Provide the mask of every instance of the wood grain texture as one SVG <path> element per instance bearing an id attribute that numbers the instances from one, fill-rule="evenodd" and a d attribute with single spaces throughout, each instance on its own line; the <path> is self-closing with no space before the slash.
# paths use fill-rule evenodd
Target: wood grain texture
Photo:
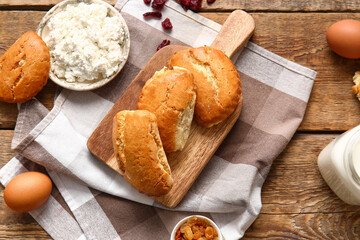
<path id="1" fill-rule="evenodd" d="M 4 188 L 0 183 L 0 239 L 51 239 L 50 237 L 34 219 L 27 213 L 19 213 L 14 211 L 7 207 L 4 201 Z M 0 130 L 0 169 L 14 156 L 15 156 L 15 152 L 11 150 L 10 146 L 14 131 L 12 130 Z"/>
<path id="2" fill-rule="evenodd" d="M 360 211 L 360 206 L 352 206 L 344 203 L 334 194 L 322 178 L 318 168 L 317 161 L 318 156 L 323 148 L 339 135 L 332 134 L 296 134 L 287 147 L 274 162 L 262 190 L 263 213 L 271 214 L 278 213 L 322 213 L 337 212 Z"/>
<path id="3" fill-rule="evenodd" d="M 222 24 L 222 28 L 212 43 L 210 47 L 222 50 L 230 59 L 241 50 L 245 45 L 254 33 L 255 28 L 255 24 L 254 20 L 251 15 L 243 11 L 239 10 L 235 10 L 227 17 L 226 21 Z"/>
<path id="4" fill-rule="evenodd" d="M 299 128 L 302 130 L 332 130 L 343 131 L 360 124 L 360 103 L 354 95 L 351 89 L 352 84 L 352 77 L 356 71 L 360 69 L 360 60 L 347 60 L 333 53 L 327 45 L 325 35 L 328 28 L 331 24 L 342 19 L 351 18 L 358 19 L 360 14 L 300 14 L 296 13 L 291 15 L 285 14 L 275 14 L 276 23 L 283 22 L 291 23 L 286 26 L 282 24 L 276 24 L 275 28 L 279 29 L 278 34 L 271 34 L 271 30 L 258 31 L 256 36 L 262 39 L 258 42 L 263 48 L 272 49 L 274 45 L 279 45 L 274 52 L 286 58 L 302 65 L 310 68 L 318 72 L 317 78 L 312 91 L 311 99 L 306 112 L 304 120 Z M 255 21 L 261 22 L 260 29 L 264 29 L 265 22 L 259 19 L 268 18 L 263 14 L 259 14 L 255 17 Z M 257 38 L 253 39 L 256 43 Z"/>
<path id="5" fill-rule="evenodd" d="M 274 162 L 262 189 L 262 200 L 263 206 L 260 215 L 247 231 L 243 239 L 356 239 L 360 239 L 360 206 L 352 206 L 345 203 L 338 198 L 331 190 L 322 178 L 317 165 L 317 158 L 321 150 L 338 135 L 330 134 L 296 134 L 285 150 Z"/>
<path id="6" fill-rule="evenodd" d="M 216 11 L 223 11 L 233 7 L 253 11 L 266 11 L 266 13 L 251 13 L 257 25 L 252 41 L 281 56 L 318 71 L 318 75 L 313 89 L 309 105 L 303 122 L 299 129 L 307 131 L 341 131 L 349 129 L 360 123 L 360 104 L 351 92 L 352 83 L 351 78 L 355 71 L 360 69 L 360 60 L 346 60 L 332 53 L 326 45 L 325 30 L 334 22 L 342 19 L 351 18 L 359 19 L 360 13 L 277 13 L 271 11 L 359 11 L 360 5 L 358 1 L 350 0 L 283 1 L 277 0 L 264 1 L 256 0 L 233 0 L 225 1 L 217 0 L 210 8 Z M 243 239 L 359 239 L 360 226 L 359 221 L 360 211 L 358 207 L 345 204 L 330 190 L 319 174 L 316 162 L 318 153 L 337 135 L 327 134 L 307 134 L 296 134 L 286 149 L 275 161 L 263 187 L 262 195 L 263 207 L 260 215 L 247 231 Z M 19 214 L 11 211 L 3 204 L 3 187 L 0 185 L 0 239 L 51 239 L 43 229 L 27 214 Z M 6 51 L 22 33 L 30 29 L 35 30 L 45 11 L 0 11 L 0 55 Z M 50 1 L 39 0 L 17 1 L 0 0 L 0 8 L 5 9 L 10 5 L 15 9 L 47 9 Z M 17 112 L 16 105 L 0 104 L 0 129 L 14 128 Z M 0 130 L 0 168 L 15 154 L 9 149 L 13 130 Z M 51 82 L 52 86 L 44 91 L 41 100 L 49 109 L 52 105 L 52 98 L 55 87 Z M 229 13 L 211 12 L 201 14 L 223 24 Z"/>
<path id="7" fill-rule="evenodd" d="M 26 9 L 30 7 L 42 7 L 46 9 L 49 9 L 56 4 L 62 1 L 63 0 L 25 0 L 27 1 L 19 0 L 10 0 L 12 1 L 6 0 L 0 0 L 0 8 L 6 9 L 7 8 L 12 7 L 10 8 L 21 9 Z M 116 0 L 102 0 L 112 5 L 116 5 L 114 4 L 118 1 Z"/>
<path id="8" fill-rule="evenodd" d="M 210 128 L 203 128 L 193 122 L 188 140 L 183 150 L 173 153 L 166 154 L 171 170 L 174 183 L 170 192 L 163 196 L 154 198 L 159 202 L 165 206 L 172 208 L 178 204 L 196 179 L 221 143 L 231 129 L 240 114 L 242 106 L 242 97 L 240 103 L 233 113 L 223 122 Z M 112 121 L 117 112 L 124 110 L 131 110 L 136 109 L 137 100 L 143 86 L 148 79 L 150 79 L 154 72 L 160 70 L 169 60 L 174 53 L 180 50 L 186 49 L 187 47 L 174 45 L 162 49 L 153 56 L 137 76 L 98 126 L 90 137 L 87 143 L 88 148 L 93 154 L 120 174 L 121 172 L 115 157 L 114 157 L 111 137 Z"/>
<path id="9" fill-rule="evenodd" d="M 174 184 L 171 190 L 166 194 L 160 197 L 155 198 L 158 202 L 169 208 L 175 207 L 185 195 L 202 170 L 220 145 L 237 120 L 241 112 L 243 98 L 241 96 L 238 106 L 230 116 L 219 124 L 209 128 L 205 128 L 201 127 L 195 123 L 192 124 L 189 137 L 183 150 L 166 155 L 171 169 Z M 123 174 L 113 154 L 109 158 L 109 154 L 113 153 L 111 135 L 111 130 L 113 125 L 112 120 L 118 111 L 130 109 L 136 109 L 137 100 L 146 81 L 152 77 L 155 72 L 159 70 L 168 63 L 172 55 L 176 52 L 187 48 L 188 47 L 172 45 L 162 49 L 155 54 L 143 68 L 113 107 L 88 140 L 87 146 L 92 153 L 120 174 Z M 211 46 L 221 50 L 229 57 L 233 56 L 239 49 L 245 45 L 253 33 L 255 26 L 253 18 L 244 11 L 238 10 L 232 12 L 227 19 L 218 35 Z"/>
<path id="10" fill-rule="evenodd" d="M 41 19 L 45 14 L 45 12 L 23 12 L 19 11 L 7 12 L 0 11 L 0 56 L 4 54 L 16 41 L 21 35 L 30 30 L 36 31 L 38 25 Z M 16 121 L 18 112 L 16 104 L 0 102 L 0 128 L 14 128 Z M 49 79 L 47 84 L 39 94 L 35 97 L 38 99 L 49 109 L 51 109 L 53 105 L 54 93 L 55 93 L 56 85 Z"/>
<path id="11" fill-rule="evenodd" d="M 360 103 L 351 90 L 352 84 L 352 77 L 356 71 L 360 69 L 360 60 L 353 60 L 345 59 L 333 53 L 327 45 L 325 35 L 328 28 L 331 24 L 342 19 L 352 18 L 353 19 L 360 19 L 360 13 L 290 13 L 257 13 L 252 15 L 255 20 L 256 26 L 255 32 L 251 40 L 255 43 L 285 58 L 312 69 L 318 72 L 304 119 L 298 130 L 313 131 L 344 131 L 360 124 Z M 203 15 L 222 24 L 227 15 L 226 13 L 209 13 Z"/>
<path id="12" fill-rule="evenodd" d="M 52 239 L 34 219 L 30 214 L 26 213 L 19 213 L 14 211 L 7 207 L 4 201 L 4 187 L 0 184 L 0 239 Z M 0 161 L 0 165 L 4 165 L 4 161 Z M 0 155 L 1 159 L 2 157 L 1 153 Z"/>
<path id="13" fill-rule="evenodd" d="M 359 2 L 352 0 L 315 0 L 311 1 L 303 0 L 294 1 L 286 0 L 269 0 L 265 1 L 259 0 L 218 0 L 211 4 L 209 4 L 204 0 L 202 0 L 202 7 L 199 11 L 230 11 L 240 9 L 247 11 L 285 11 L 289 12 L 300 11 L 305 11 L 309 12 L 318 11 L 359 11 L 360 7 Z M 29 0 L 25 1 L 21 0 L 0 0 L 0 8 L 16 7 L 17 9 L 33 7 L 44 7 L 49 8 L 62 0 Z M 104 0 L 113 5 L 115 4 L 117 0 Z"/>
<path id="14" fill-rule="evenodd" d="M 0 34 L 1 38 L 0 43 L 0 55 L 3 55 L 8 48 L 24 33 L 29 30 L 36 30 L 37 25 L 42 17 L 46 13 L 37 12 L 33 12 L 33 14 L 23 14 L 23 12 L 0 12 Z M 0 128 L 14 128 L 18 112 L 16 104 L 13 104 L 0 102 Z M 11 29 L 11 31 L 8 30 Z"/>
<path id="15" fill-rule="evenodd" d="M 360 70 L 360 60 L 348 60 L 338 56 L 330 51 L 325 40 L 325 32 L 332 23 L 344 18 L 360 18 L 360 13 L 255 13 L 251 14 L 255 20 L 256 26 L 255 33 L 251 40 L 257 44 L 283 57 L 310 68 L 318 72 L 306 113 L 299 130 L 310 131 L 344 131 L 360 124 L 360 103 L 351 91 L 352 77 L 355 71 Z M 36 29 L 38 23 L 45 13 L 36 11 L 16 12 L 0 11 L 0 33 L 2 37 L 0 41 L 0 55 L 16 41 L 16 39 L 28 29 Z M 0 114 L 0 124 L 7 128 L 14 127 L 17 113 L 16 104 L 2 104 Z M 203 15 L 223 24 L 229 13 L 203 13 Z M 51 108 L 53 92 L 45 90 L 42 96 L 42 103 Z M 11 27 L 13 31 L 7 31 Z M 51 90 L 56 86 L 52 85 Z"/>
<path id="16" fill-rule="evenodd" d="M 346 204 L 339 199 L 330 189 L 321 177 L 316 163 L 318 155 L 322 149 L 326 145 L 338 135 L 332 134 L 301 134 L 297 133 L 281 155 L 275 161 L 262 189 L 262 201 L 263 205 L 260 215 L 245 234 L 245 239 L 352 239 L 358 239 L 360 232 L 360 207 Z M 21 239 L 32 234 L 36 234 L 45 238 L 46 234 L 28 214 L 19 214 L 8 209 L 3 203 L 3 187 L 0 186 L 0 239 Z M 5 147 L 0 153 L 0 168 L 15 154 L 9 150 L 13 131 L 7 130 L 0 130 L 0 144 Z"/>
<path id="17" fill-rule="evenodd" d="M 13 130 L 0 130 L 0 168 L 2 168 L 8 161 L 10 159 L 15 155 L 15 152 L 11 150 L 11 142 L 13 135 Z M 1 183 L 0 185 L 1 187 Z"/>
<path id="18" fill-rule="evenodd" d="M 279 215 L 277 214 L 261 214 L 245 233 L 243 240 L 254 239 L 281 240 L 296 239 L 301 239 L 316 240 L 320 239 L 333 240 L 356 240 L 360 238 L 360 216 L 359 212 L 345 212 L 343 213 L 333 213 L 329 214 L 323 213 L 288 214 Z"/>
<path id="19" fill-rule="evenodd" d="M 211 4 L 208 4 L 203 0 L 203 6 L 202 11 L 230 11 L 236 9 L 241 9 L 247 11 L 282 11 L 286 12 L 305 11 L 309 12 L 320 11 L 357 11 L 360 7 L 358 2 L 353 0 L 314 0 L 310 1 L 302 0 L 293 1 L 289 0 L 269 0 L 265 1 L 259 0 L 225 0 L 227 1 L 218 0 Z"/>

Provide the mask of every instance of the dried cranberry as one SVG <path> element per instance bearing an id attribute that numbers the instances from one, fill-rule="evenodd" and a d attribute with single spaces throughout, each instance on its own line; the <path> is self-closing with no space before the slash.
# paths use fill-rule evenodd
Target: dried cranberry
<path id="1" fill-rule="evenodd" d="M 201 0 L 180 0 L 180 3 L 185 10 L 190 9 L 194 11 L 196 11 L 200 9 L 201 7 Z"/>
<path id="2" fill-rule="evenodd" d="M 152 4 L 152 8 L 159 10 L 163 10 L 162 9 L 164 6 L 167 0 L 153 0 Z"/>
<path id="3" fill-rule="evenodd" d="M 190 0 L 181 0 L 180 3 L 185 6 L 190 6 Z"/>
<path id="4" fill-rule="evenodd" d="M 151 17 L 156 18 L 160 18 L 162 17 L 162 13 L 160 12 L 154 11 L 156 12 L 147 12 L 143 14 L 143 17 L 146 18 L 153 18 Z"/>
<path id="5" fill-rule="evenodd" d="M 196 11 L 200 9 L 201 7 L 201 0 L 190 0 L 190 9 L 194 11 Z"/>
<path id="6" fill-rule="evenodd" d="M 151 3 L 151 0 L 144 0 L 144 3 L 148 5 Z"/>
<path id="7" fill-rule="evenodd" d="M 162 48 L 170 44 L 170 40 L 163 40 L 161 44 L 157 47 L 157 51 L 158 51 Z"/>
<path id="8" fill-rule="evenodd" d="M 184 10 L 187 11 L 189 8 L 190 4 L 190 0 L 180 0 L 180 3 Z"/>
<path id="9" fill-rule="evenodd" d="M 210 4 L 215 2 L 217 0 L 207 0 L 207 4 L 208 2 Z"/>
<path id="10" fill-rule="evenodd" d="M 162 23 L 162 27 L 165 29 L 172 29 L 173 27 L 171 23 L 169 18 L 166 18 Z"/>

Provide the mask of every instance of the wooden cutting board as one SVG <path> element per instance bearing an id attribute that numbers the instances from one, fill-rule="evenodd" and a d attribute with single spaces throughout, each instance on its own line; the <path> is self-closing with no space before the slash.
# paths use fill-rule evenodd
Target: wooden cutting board
<path id="1" fill-rule="evenodd" d="M 239 117 L 242 107 L 242 97 L 236 109 L 226 120 L 219 124 L 210 128 L 205 128 L 198 126 L 194 120 L 192 124 L 189 138 L 183 150 L 179 152 L 171 153 L 167 154 L 168 161 L 170 166 L 174 182 L 173 186 L 169 193 L 163 196 L 154 198 L 160 203 L 167 207 L 172 208 L 176 206 L 182 199 L 233 126 Z M 146 81 L 157 71 L 163 68 L 168 62 L 173 54 L 178 51 L 189 48 L 185 46 L 171 45 L 162 49 L 155 54 L 143 68 L 135 78 L 92 134 L 88 140 L 87 145 L 89 150 L 97 157 L 120 174 L 120 170 L 116 159 L 114 155 L 111 136 L 113 118 L 120 110 L 135 110 L 140 93 Z M 255 28 L 255 24 L 253 18 L 245 12 L 240 10 L 232 12 L 222 27 L 217 37 L 211 45 L 211 47 L 222 50 L 226 55 L 230 57 L 243 47 L 252 35 Z"/>

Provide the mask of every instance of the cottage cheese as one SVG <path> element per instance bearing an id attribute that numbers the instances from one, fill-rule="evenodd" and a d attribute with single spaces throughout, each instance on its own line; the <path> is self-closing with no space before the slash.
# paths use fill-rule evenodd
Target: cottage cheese
<path id="1" fill-rule="evenodd" d="M 51 70 L 58 78 L 66 80 L 68 82 L 81 82 L 90 81 L 92 82 L 109 77 L 116 72 L 120 63 L 126 60 L 124 55 L 122 46 L 125 41 L 125 33 L 121 22 L 118 16 L 108 16 L 108 8 L 104 5 L 94 3 L 88 4 L 82 2 L 76 5 L 67 5 L 65 9 L 54 16 L 50 19 L 47 25 L 49 32 L 48 36 L 43 40 L 47 43 L 50 52 Z"/>

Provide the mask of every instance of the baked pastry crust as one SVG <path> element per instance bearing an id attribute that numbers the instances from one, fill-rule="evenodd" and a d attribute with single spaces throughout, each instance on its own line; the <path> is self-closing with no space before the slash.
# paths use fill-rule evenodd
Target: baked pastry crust
<path id="1" fill-rule="evenodd" d="M 353 77 L 353 81 L 355 85 L 352 86 L 352 89 L 353 91 L 356 95 L 359 101 L 360 101 L 360 71 L 357 71 Z"/>
<path id="2" fill-rule="evenodd" d="M 193 75 L 186 69 L 177 67 L 171 68 L 166 67 L 157 72 L 147 81 L 142 90 L 137 103 L 137 109 L 147 110 L 154 113 L 156 116 L 160 135 L 164 148 L 165 152 L 174 152 L 183 149 L 188 138 L 193 117 L 196 95 L 194 84 Z"/>
<path id="3" fill-rule="evenodd" d="M 11 103 L 20 103 L 28 101 L 40 91 L 47 82 L 49 76 L 50 64 L 50 57 L 48 48 L 43 40 L 35 32 L 29 31 L 22 35 L 8 50 L 0 59 L 0 101 Z"/>
<path id="4" fill-rule="evenodd" d="M 194 81 L 196 88 L 197 97 L 195 107 L 195 118 L 199 125 L 206 127 L 210 127 L 223 121 L 234 111 L 238 104 L 242 93 L 240 78 L 236 68 L 230 59 L 221 51 L 210 47 L 204 46 L 205 47 L 192 48 L 180 51 L 174 54 L 169 62 L 168 66 L 178 66 L 188 69 L 194 76 Z"/>
<path id="5" fill-rule="evenodd" d="M 156 117 L 153 113 L 145 110 L 141 110 L 129 111 L 125 110 L 116 114 L 113 120 L 112 138 L 115 155 L 119 164 L 122 174 L 127 181 L 140 192 L 150 196 L 160 196 L 169 192 L 173 184 L 173 181 L 165 153 L 163 149 L 157 126 Z"/>

